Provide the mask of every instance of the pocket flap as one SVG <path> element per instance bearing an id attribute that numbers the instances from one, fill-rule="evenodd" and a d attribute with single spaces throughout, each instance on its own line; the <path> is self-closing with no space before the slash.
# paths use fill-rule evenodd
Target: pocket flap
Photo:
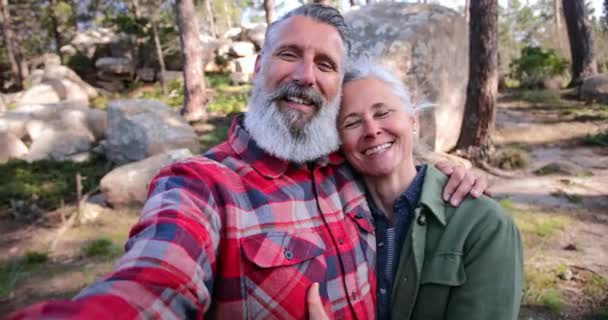
<path id="1" fill-rule="evenodd" d="M 372 222 L 371 221 L 371 217 L 369 213 L 360 206 L 353 210 L 348 213 L 347 216 L 351 218 L 357 225 L 360 228 L 369 233 L 374 233 L 374 227 Z"/>
<path id="2" fill-rule="evenodd" d="M 312 231 L 295 233 L 283 232 L 271 232 L 258 234 L 244 238 L 240 240 L 241 246 L 247 259 L 258 266 L 264 268 L 293 265 L 320 255 L 325 251 L 326 247 L 321 238 L 316 232 Z"/>
<path id="3" fill-rule="evenodd" d="M 421 276 L 421 284 L 427 284 L 429 283 L 452 286 L 458 286 L 463 284 L 467 280 L 462 261 L 462 255 L 458 253 L 449 253 L 447 254 L 441 254 L 433 256 L 427 265 L 426 261 Z"/>

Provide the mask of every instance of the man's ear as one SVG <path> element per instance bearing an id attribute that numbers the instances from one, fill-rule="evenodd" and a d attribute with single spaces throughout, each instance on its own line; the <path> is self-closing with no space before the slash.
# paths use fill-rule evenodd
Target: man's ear
<path id="1" fill-rule="evenodd" d="M 254 76 L 256 76 L 258 74 L 261 67 L 261 54 L 258 54 L 256 58 L 254 69 Z"/>

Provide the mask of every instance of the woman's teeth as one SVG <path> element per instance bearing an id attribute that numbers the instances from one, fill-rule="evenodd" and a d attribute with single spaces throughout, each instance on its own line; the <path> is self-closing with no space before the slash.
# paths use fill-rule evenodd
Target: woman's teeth
<path id="1" fill-rule="evenodd" d="M 391 147 L 392 143 L 386 143 L 368 149 L 364 151 L 365 156 L 366 155 L 370 155 L 380 153 L 386 150 L 390 147 Z"/>

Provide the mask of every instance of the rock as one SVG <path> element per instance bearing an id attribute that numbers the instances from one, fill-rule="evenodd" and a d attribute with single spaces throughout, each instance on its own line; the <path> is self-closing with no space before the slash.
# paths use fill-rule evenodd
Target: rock
<path id="1" fill-rule="evenodd" d="M 608 104 L 608 75 L 602 74 L 589 77 L 584 80 L 580 88 L 580 95 L 582 100 L 591 101 L 596 101 L 602 103 Z"/>
<path id="2" fill-rule="evenodd" d="M 95 140 L 99 140 L 104 139 L 107 128 L 107 115 L 106 111 L 95 109 L 90 109 L 87 113 L 87 123 L 88 129 L 93 133 Z"/>
<path id="3" fill-rule="evenodd" d="M 46 80 L 42 83 L 52 86 L 55 91 L 58 95 L 61 101 L 84 101 L 88 103 L 89 97 L 85 90 L 75 83 L 70 80 L 65 79 L 57 80 Z"/>
<path id="4" fill-rule="evenodd" d="M 103 177 L 100 182 L 100 188 L 105 197 L 107 203 L 113 207 L 132 206 L 140 206 L 145 202 L 149 185 L 152 179 L 158 172 L 161 168 L 172 163 L 193 155 L 188 149 L 178 149 L 176 150 L 170 150 L 146 159 L 115 168 Z"/>
<path id="5" fill-rule="evenodd" d="M 126 86 L 124 82 L 120 80 L 116 80 L 108 81 L 107 81 L 100 80 L 96 81 L 97 86 L 107 91 L 112 92 L 121 92 L 125 90 Z"/>
<path id="6" fill-rule="evenodd" d="M 55 103 L 60 101 L 60 97 L 53 86 L 49 84 L 41 83 L 31 87 L 31 88 L 26 90 L 19 100 L 18 99 L 17 105 L 38 104 Z"/>
<path id="7" fill-rule="evenodd" d="M 240 40 L 240 37 L 243 30 L 239 27 L 235 27 L 228 29 L 222 36 L 223 39 L 228 39 L 236 41 Z"/>
<path id="8" fill-rule="evenodd" d="M 105 57 L 98 59 L 95 63 L 95 67 L 99 70 L 98 74 L 101 78 L 105 80 L 118 79 L 130 79 L 134 72 L 132 63 L 130 59 L 126 58 Z"/>
<path id="9" fill-rule="evenodd" d="M 559 272 L 558 276 L 561 280 L 568 281 L 572 280 L 573 274 L 573 272 L 568 268 L 567 268 L 564 270 Z"/>
<path id="10" fill-rule="evenodd" d="M 238 72 L 242 72 L 248 74 L 253 75 L 257 58 L 254 54 L 253 56 L 249 56 L 235 59 L 234 61 L 235 65 L 235 71 Z"/>
<path id="11" fill-rule="evenodd" d="M 86 162 L 91 160 L 93 155 L 91 152 L 83 152 L 79 153 L 67 156 L 65 158 L 66 161 L 70 161 L 72 162 L 79 163 Z"/>
<path id="12" fill-rule="evenodd" d="M 59 119 L 60 113 L 64 110 L 70 109 L 81 110 L 89 110 L 88 102 L 84 101 L 64 101 L 59 103 L 45 104 L 34 104 L 28 105 L 18 106 L 14 111 L 19 113 L 26 114 L 33 118 L 40 120 L 49 121 Z"/>
<path id="13" fill-rule="evenodd" d="M 79 222 L 82 224 L 89 224 L 95 222 L 99 217 L 105 211 L 104 207 L 98 204 L 87 202 L 81 203 L 80 211 Z"/>
<path id="14" fill-rule="evenodd" d="M 225 57 L 229 54 L 232 42 L 223 42 L 221 43 L 220 43 L 216 49 L 217 55 L 220 56 Z"/>
<path id="15" fill-rule="evenodd" d="M 32 141 L 38 139 L 43 130 L 47 127 L 47 125 L 44 121 L 36 119 L 32 119 L 28 121 L 27 121 L 25 125 L 25 130 L 26 128 L 27 135 Z"/>
<path id="16" fill-rule="evenodd" d="M 141 68 L 137 70 L 137 78 L 142 81 L 145 82 L 154 82 L 155 80 L 155 71 L 153 68 L 149 68 L 145 67 L 147 68 Z"/>
<path id="17" fill-rule="evenodd" d="M 45 53 L 42 58 L 43 60 L 44 66 L 58 66 L 62 64 L 60 56 L 54 53 Z"/>
<path id="18" fill-rule="evenodd" d="M 540 175 L 552 175 L 550 174 L 567 175 L 575 176 L 579 173 L 582 172 L 582 168 L 581 168 L 575 164 L 568 161 L 562 160 L 558 160 L 544 165 L 538 169 L 534 171 L 535 174 Z"/>
<path id="19" fill-rule="evenodd" d="M 66 109 L 61 111 L 60 116 L 56 123 L 57 123 L 57 127 L 61 128 L 67 131 L 72 131 L 81 133 L 88 136 L 91 141 L 95 141 L 95 135 L 89 127 L 89 110 Z"/>
<path id="20" fill-rule="evenodd" d="M 66 79 L 71 81 L 78 85 L 82 90 L 84 90 L 90 99 L 97 97 L 98 93 L 96 89 L 87 83 L 78 76 L 78 74 L 71 69 L 65 66 L 57 65 L 52 65 L 48 66 L 45 66 L 43 78 L 43 81 L 48 80 L 54 79 L 61 80 Z"/>
<path id="21" fill-rule="evenodd" d="M 0 132 L 9 132 L 16 136 L 16 137 L 20 139 L 24 137 L 26 134 L 25 124 L 32 118 L 29 114 L 17 112 L 10 111 L 0 116 Z"/>
<path id="22" fill-rule="evenodd" d="M 33 161 L 47 159 L 58 161 L 64 161 L 77 154 L 91 150 L 91 141 L 90 137 L 86 132 L 70 131 L 65 131 L 61 128 L 58 128 L 54 126 L 49 126 L 44 128 L 37 139 L 33 140 L 27 159 L 29 161 Z"/>
<path id="23" fill-rule="evenodd" d="M 11 159 L 22 159 L 27 155 L 29 151 L 27 147 L 18 137 L 13 134 L 9 132 L 0 132 L 0 163 L 4 163 Z"/>
<path id="24" fill-rule="evenodd" d="M 245 34 L 245 36 L 246 40 L 252 42 L 255 46 L 257 50 L 261 50 L 263 43 L 265 39 L 265 35 L 267 28 L 266 24 L 262 23 L 256 25 L 251 28 L 246 29 Z"/>
<path id="25" fill-rule="evenodd" d="M 30 87 L 42 83 L 44 76 L 44 70 L 42 69 L 36 69 L 32 71 L 28 77 L 25 82 L 30 85 L 28 86 Z"/>
<path id="26" fill-rule="evenodd" d="M 118 164 L 136 161 L 170 150 L 181 148 L 187 148 L 195 152 L 199 151 L 198 139 L 192 127 L 178 114 L 160 101 L 152 100 L 116 100 L 109 103 L 108 111 L 108 127 L 106 131 L 106 141 L 104 148 L 107 158 Z"/>
<path id="27" fill-rule="evenodd" d="M 255 54 L 255 47 L 253 43 L 244 41 L 236 41 L 238 42 L 233 42 L 230 46 L 228 54 L 235 57 L 245 57 L 250 56 Z"/>
<path id="28" fill-rule="evenodd" d="M 383 2 L 365 6 L 358 10 L 351 11 L 346 14 L 346 19 L 352 28 L 352 53 L 354 58 L 367 56 L 376 58 L 390 69 L 395 70 L 411 92 L 415 101 L 420 102 L 427 99 L 436 105 L 431 116 L 421 123 L 422 137 L 432 137 L 430 147 L 437 151 L 446 151 L 455 146 L 459 135 L 463 117 L 468 77 L 468 36 L 467 23 L 459 12 L 437 5 L 431 5 Z"/>

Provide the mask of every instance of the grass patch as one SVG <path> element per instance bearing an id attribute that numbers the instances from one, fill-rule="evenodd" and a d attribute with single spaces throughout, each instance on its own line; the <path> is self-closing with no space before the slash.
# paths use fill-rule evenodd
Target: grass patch
<path id="1" fill-rule="evenodd" d="M 24 256 L 16 260 L 1 264 L 0 265 L 0 298 L 7 297 L 15 288 L 18 281 L 28 276 L 32 272 L 43 266 L 48 260 L 48 254 L 34 251 L 27 251 Z"/>
<path id="2" fill-rule="evenodd" d="M 553 313 L 559 313 L 563 306 L 563 298 L 558 286 L 556 272 L 555 270 L 545 270 L 529 269 L 527 268 L 525 272 L 525 285 L 523 299 L 523 304 L 528 305 L 534 305 L 541 306 Z"/>
<path id="3" fill-rule="evenodd" d="M 207 110 L 213 112 L 217 112 L 225 114 L 230 114 L 242 112 L 246 106 L 248 101 L 248 93 L 235 93 L 229 94 L 221 92 L 213 98 L 207 106 Z"/>
<path id="4" fill-rule="evenodd" d="M 505 148 L 497 152 L 492 161 L 494 165 L 502 169 L 507 170 L 512 170 L 519 169 L 523 168 L 527 166 L 529 162 L 529 157 L 527 152 L 523 149 L 508 147 L 510 148 Z"/>
<path id="5" fill-rule="evenodd" d="M 116 257 L 120 255 L 122 250 L 119 246 L 114 243 L 109 237 L 104 236 L 97 239 L 88 242 L 84 245 L 82 249 L 83 253 L 86 257 Z"/>
<path id="6" fill-rule="evenodd" d="M 559 93 L 548 90 L 518 90 L 513 93 L 513 98 L 518 100 L 522 100 L 528 102 L 536 104 L 544 104 L 560 106 L 564 103 L 559 95 Z"/>
<path id="7" fill-rule="evenodd" d="M 543 213 L 518 210 L 510 199 L 504 199 L 500 201 L 500 203 L 506 211 L 510 213 L 519 229 L 523 234 L 524 238 L 525 238 L 531 235 L 539 237 L 549 237 L 563 230 L 570 221 L 570 218 L 566 216 L 561 216 Z"/>
<path id="8" fill-rule="evenodd" d="M 587 136 L 584 140 L 584 143 L 588 145 L 593 146 L 607 147 L 608 145 L 608 130 L 596 134 Z"/>
<path id="9" fill-rule="evenodd" d="M 16 206 L 26 209 L 36 207 L 45 210 L 53 210 L 59 207 L 62 202 L 73 201 L 76 197 L 76 181 L 75 177 L 78 172 L 83 176 L 83 192 L 87 192 L 96 187 L 101 179 L 111 168 L 105 158 L 96 157 L 86 162 L 80 163 L 43 160 L 30 163 L 20 160 L 12 160 L 0 166 L 0 209 L 17 209 Z"/>
<path id="10" fill-rule="evenodd" d="M 605 297 L 603 296 L 608 296 L 608 279 L 598 274 L 594 274 L 583 290 L 583 292 L 587 297 L 591 297 L 597 299 L 601 299 Z"/>

